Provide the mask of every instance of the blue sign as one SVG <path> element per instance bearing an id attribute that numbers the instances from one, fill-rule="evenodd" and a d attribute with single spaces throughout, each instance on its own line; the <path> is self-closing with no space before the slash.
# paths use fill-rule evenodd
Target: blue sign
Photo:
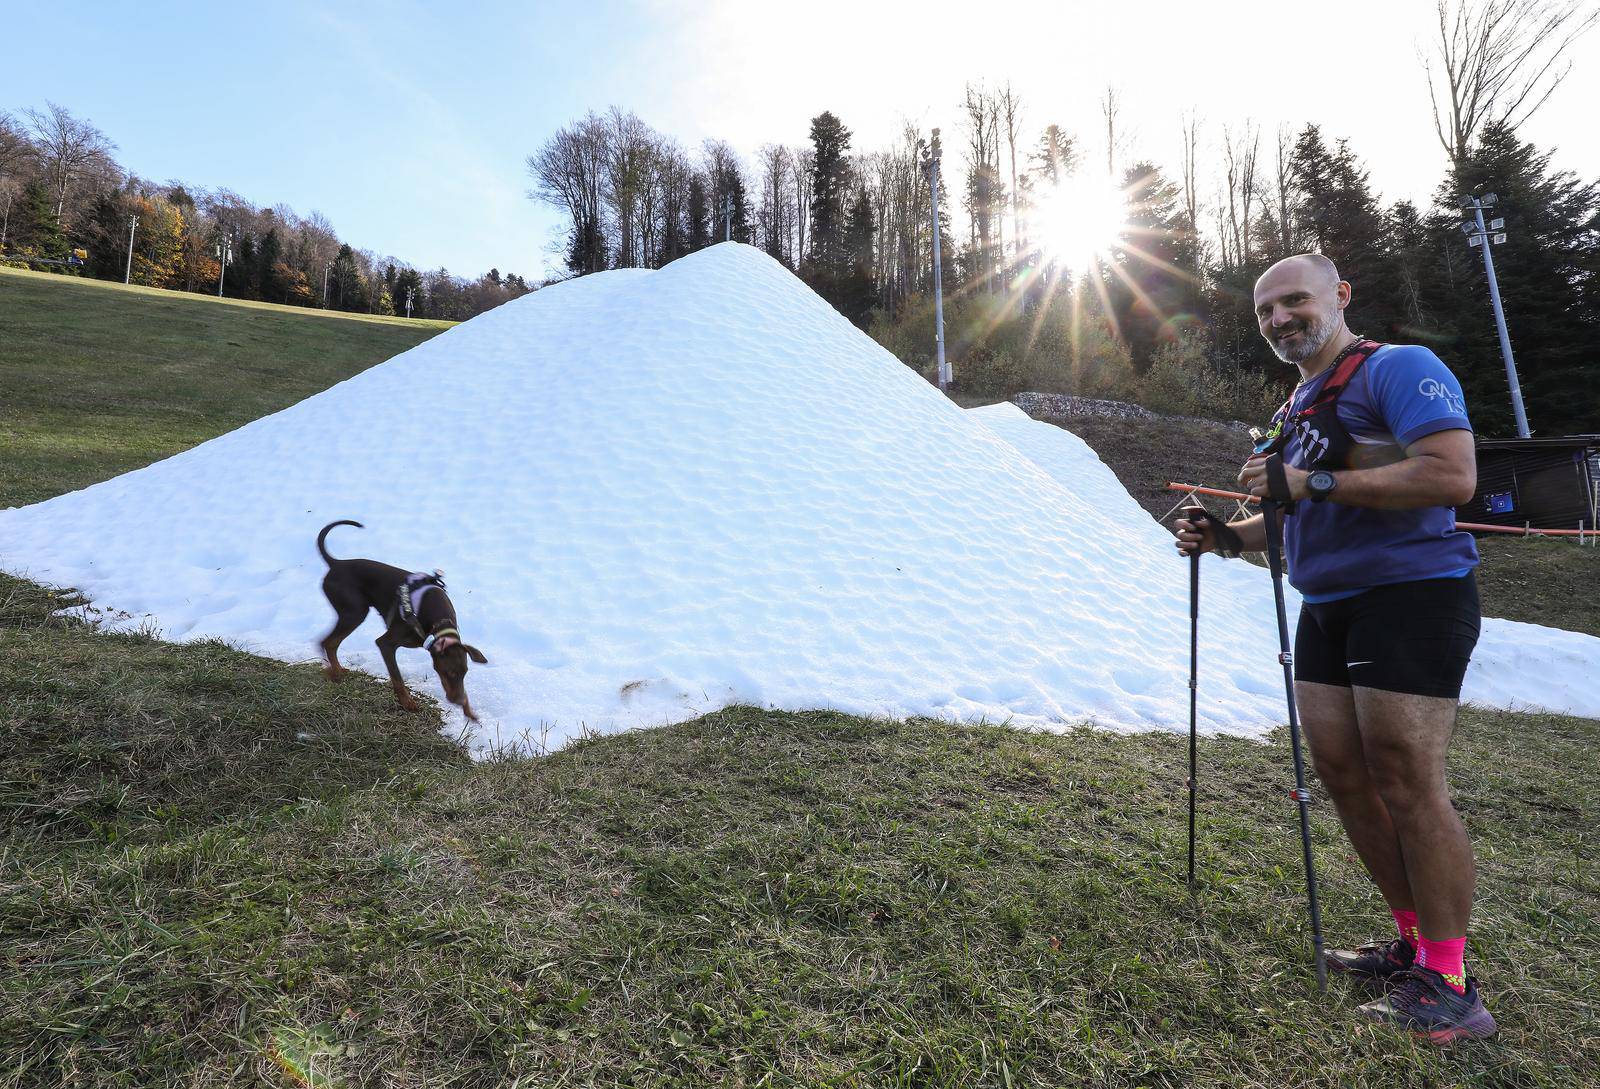
<path id="1" fill-rule="evenodd" d="M 1485 505 L 1490 514 L 1508 514 L 1515 510 L 1512 491 L 1492 493 L 1485 496 Z"/>

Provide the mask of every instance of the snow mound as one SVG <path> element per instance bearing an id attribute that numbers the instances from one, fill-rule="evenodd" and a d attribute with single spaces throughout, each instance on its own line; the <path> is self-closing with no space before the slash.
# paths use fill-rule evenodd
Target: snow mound
<path id="1" fill-rule="evenodd" d="M 731 703 L 1061 727 L 1087 721 L 1112 729 L 1187 729 L 1188 571 L 1158 527 L 1078 438 L 1005 405 L 964 412 L 837 314 L 781 265 L 748 246 L 720 245 L 657 270 L 610 271 L 545 289 L 477 318 L 303 402 L 154 465 L 34 506 L 0 512 L 0 567 L 41 581 L 82 588 L 99 606 L 154 620 L 168 639 L 222 638 L 285 661 L 307 661 L 332 621 L 313 538 L 325 522 L 352 517 L 367 527 L 332 532 L 330 552 L 445 572 L 465 637 L 490 657 L 467 678 L 482 724 L 468 734 L 477 747 L 552 748 L 577 735 L 676 722 Z M 1201 720 L 1204 730 L 1259 735 L 1285 719 L 1269 583 L 1257 569 L 1208 557 L 1203 563 Z M 1600 716 L 1600 695 L 1575 681 L 1600 667 L 1600 640 L 1523 625 L 1490 624 L 1469 678 L 1468 699 Z M 346 663 L 382 675 L 374 615 L 340 651 Z M 410 650 L 400 660 L 414 687 L 438 695 L 425 654 Z"/>

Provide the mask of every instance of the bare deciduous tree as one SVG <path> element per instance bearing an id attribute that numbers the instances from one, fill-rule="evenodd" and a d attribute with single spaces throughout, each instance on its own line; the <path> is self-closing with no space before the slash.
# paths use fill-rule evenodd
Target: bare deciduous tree
<path id="1" fill-rule="evenodd" d="M 1024 249 L 1018 207 L 1018 181 L 1016 165 L 1016 143 L 1021 120 L 1022 100 L 1013 90 L 1008 82 L 1001 90 L 997 99 L 1000 115 L 1005 129 L 1010 160 L 1011 206 L 1013 225 L 1013 238 L 1014 252 L 1020 256 Z"/>
<path id="2" fill-rule="evenodd" d="M 1003 206 L 1003 186 L 1000 180 L 1000 125 L 1001 109 L 998 97 L 968 83 L 965 89 L 964 104 L 968 170 L 966 200 L 969 217 L 969 239 L 975 259 L 975 267 L 991 294 L 996 288 L 995 275 L 999 270 L 1001 240 L 996 239 Z"/>
<path id="3" fill-rule="evenodd" d="M 8 113 L 0 110 L 0 178 L 12 178 L 34 154 L 34 149 L 21 125 Z"/>
<path id="4" fill-rule="evenodd" d="M 1600 20 L 1600 9 L 1587 0 L 1436 0 L 1437 36 L 1432 55 L 1424 57 L 1436 133 L 1443 148 L 1458 167 L 1468 158 L 1475 137 L 1487 126 L 1500 124 L 1516 128 L 1540 108 L 1571 71 L 1571 62 L 1561 63 L 1573 43 Z"/>
<path id="5" fill-rule="evenodd" d="M 56 218 L 60 223 L 68 194 L 74 182 L 84 175 L 116 168 L 109 155 L 117 146 L 89 121 L 77 119 L 69 111 L 54 103 L 48 102 L 44 112 L 31 109 L 25 111 L 43 170 L 57 199 Z"/>
<path id="6" fill-rule="evenodd" d="M 1226 199 L 1226 219 L 1219 207 L 1219 217 L 1222 221 L 1221 255 L 1224 268 L 1237 268 L 1249 264 L 1250 256 L 1252 215 L 1257 201 L 1256 178 L 1259 143 L 1259 131 L 1254 123 L 1247 122 L 1243 132 L 1237 136 L 1225 126 L 1223 145 L 1225 165 Z"/>
<path id="7" fill-rule="evenodd" d="M 1199 214 L 1197 158 L 1200 124 L 1196 114 L 1189 112 L 1182 120 L 1183 155 L 1182 172 L 1184 206 L 1189 228 L 1198 236 L 1199 226 Z"/>
<path id="8" fill-rule="evenodd" d="M 610 209 L 617 233 L 615 267 L 639 267 L 646 264 L 641 248 L 640 233 L 650 221 L 640 202 L 648 200 L 653 146 L 659 137 L 634 114 L 612 106 L 606 121 L 605 182 L 603 196 Z"/>
<path id="9" fill-rule="evenodd" d="M 1293 132 L 1287 124 L 1280 124 L 1277 130 L 1275 161 L 1274 190 L 1278 236 L 1277 241 L 1278 247 L 1276 257 L 1285 257 L 1294 253 L 1299 248 L 1294 246 L 1292 211 L 1294 199 L 1294 184 L 1291 164 L 1294 143 Z"/>
<path id="10" fill-rule="evenodd" d="M 798 271 L 807 246 L 814 181 L 815 151 L 813 147 L 803 146 L 790 149 L 794 170 L 795 229 L 794 266 Z"/>
<path id="11" fill-rule="evenodd" d="M 790 223 L 794 213 L 793 197 L 793 164 L 791 151 L 782 145 L 769 143 L 761 147 L 757 157 L 762 173 L 761 199 L 757 212 L 757 221 L 761 236 L 760 243 L 765 252 L 785 264 L 789 263 L 789 246 L 793 233 Z"/>
<path id="12" fill-rule="evenodd" d="M 1120 110 L 1120 106 L 1117 93 L 1114 87 L 1108 86 L 1101 104 L 1106 124 L 1107 140 L 1106 145 L 1108 177 L 1115 179 L 1114 165 L 1116 146 L 1116 123 Z"/>
<path id="13" fill-rule="evenodd" d="M 602 204 L 607 164 L 607 129 L 604 121 L 591 112 L 581 121 L 561 129 L 525 162 L 537 186 L 531 195 L 565 211 L 570 219 L 573 244 L 569 264 L 576 272 L 586 273 L 603 271 L 605 254 L 599 243 L 602 237 Z"/>

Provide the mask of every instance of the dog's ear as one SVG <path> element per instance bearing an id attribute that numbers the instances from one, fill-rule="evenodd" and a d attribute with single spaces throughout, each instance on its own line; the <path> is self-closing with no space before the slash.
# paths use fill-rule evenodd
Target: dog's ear
<path id="1" fill-rule="evenodd" d="M 474 647 L 463 643 L 462 647 L 472 660 L 480 664 L 487 664 L 487 659 L 483 653 Z"/>

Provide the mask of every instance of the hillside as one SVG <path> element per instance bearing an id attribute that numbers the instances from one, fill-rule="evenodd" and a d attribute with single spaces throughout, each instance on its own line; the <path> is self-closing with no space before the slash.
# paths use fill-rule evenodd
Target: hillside
<path id="1" fill-rule="evenodd" d="M 473 762 L 438 736 L 438 712 L 399 713 L 385 683 L 359 675 L 330 686 L 314 664 L 284 665 L 214 642 L 169 645 L 139 634 L 105 635 L 56 614 L 70 595 L 0 575 L 0 891 L 0 1086 L 444 1086 L 985 1086 L 1568 1086 L 1600 1083 L 1600 1007 L 1588 979 L 1600 946 L 1600 886 L 1592 869 L 1600 794 L 1593 772 L 1600 722 L 1466 710 L 1452 770 L 1456 803 L 1479 845 L 1480 907 L 1470 953 L 1503 1031 L 1495 1041 L 1436 1054 L 1357 1018 L 1359 993 L 1339 980 L 1321 997 L 1310 982 L 1287 739 L 1200 741 L 1199 892 L 1184 891 L 1186 739 L 1172 734 L 1031 733 L 983 723 L 897 722 L 736 706 L 673 727 L 582 741 L 546 759 Z M 29 436 L 30 499 L 107 477 L 312 391 L 310 355 L 343 360 L 324 384 L 383 359 L 363 322 L 266 310 L 219 341 L 204 316 L 147 318 L 138 305 L 77 330 L 85 305 L 64 286 L 21 323 L 2 295 L 6 364 L 31 392 L 4 425 Z M 1382 933 L 1388 920 L 1319 789 L 1313 817 L 1329 939 L 1345 944 Z M 1166 464 L 1198 464 L 1204 434 L 1118 426 L 1093 441 L 1149 510 Z M 79 442 L 76 381 L 96 389 L 97 445 Z M 1220 475 L 1233 457 L 1219 435 L 1204 464 Z M 0 455 L 0 480 L 17 468 L 10 444 Z M 1528 598 L 1508 583 L 1500 608 Z M 290 318 L 330 325 L 282 330 Z"/>
<path id="2" fill-rule="evenodd" d="M 0 434 L 6 470 L 0 477 L 0 507 L 28 504 L 117 475 L 188 448 L 304 398 L 436 335 L 450 324 L 319 311 L 136 287 L 0 267 Z"/>

